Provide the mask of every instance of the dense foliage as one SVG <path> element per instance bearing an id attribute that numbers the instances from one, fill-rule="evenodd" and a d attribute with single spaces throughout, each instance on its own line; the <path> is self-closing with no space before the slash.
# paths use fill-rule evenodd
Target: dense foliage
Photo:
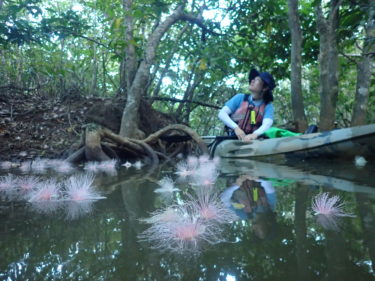
<path id="1" fill-rule="evenodd" d="M 201 19 L 200 25 L 185 21 L 178 21 L 167 31 L 157 49 L 156 59 L 151 71 L 151 76 L 146 95 L 155 99 L 153 106 L 163 111 L 169 111 L 173 102 L 158 100 L 162 98 L 176 98 L 213 105 L 217 107 L 205 107 L 196 103 L 173 103 L 173 113 L 203 134 L 218 134 L 222 128 L 216 117 L 218 107 L 237 92 L 247 91 L 247 72 L 252 67 L 271 72 L 279 84 L 274 94 L 277 113 L 277 125 L 284 125 L 292 120 L 290 85 L 290 34 L 287 22 L 287 5 L 285 1 L 254 0 L 228 1 L 198 1 L 190 1 L 185 7 L 186 12 L 194 14 Z M 124 10 L 122 1 L 115 0 L 111 1 L 100 0 L 84 1 L 5 0 L 0 2 L 0 20 L 4 23 L 0 27 L 0 56 L 1 60 L 0 89 L 16 89 L 26 93 L 33 92 L 55 98 L 71 98 L 77 95 L 112 96 L 120 93 L 121 66 L 124 59 L 126 46 L 133 45 L 140 61 L 150 34 L 156 27 L 176 6 L 178 1 L 168 0 L 134 1 L 131 14 L 134 20 L 134 36 L 131 42 L 125 40 Z M 341 4 L 338 38 L 340 56 L 339 95 L 336 115 L 338 126 L 349 126 L 355 97 L 356 77 L 356 62 L 360 59 L 366 21 L 366 11 L 372 7 L 371 1 L 346 1 Z M 316 28 L 315 3 L 304 0 L 299 2 L 303 37 L 303 94 L 305 101 L 305 111 L 309 123 L 317 123 L 319 115 L 319 75 L 317 65 L 319 50 L 319 38 Z M 370 95 L 368 115 L 368 122 L 374 122 L 375 116 L 372 112 L 375 105 L 374 97 Z M 370 93 L 374 91 L 374 84 L 372 80 Z"/>

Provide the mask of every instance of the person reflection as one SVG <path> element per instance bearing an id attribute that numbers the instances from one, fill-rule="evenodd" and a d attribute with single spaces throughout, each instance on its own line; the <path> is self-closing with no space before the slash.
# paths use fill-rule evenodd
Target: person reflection
<path id="1" fill-rule="evenodd" d="M 256 236 L 261 239 L 265 239 L 275 234 L 276 222 L 276 215 L 275 210 L 277 198 L 275 190 L 270 181 L 247 175 L 241 175 L 236 181 L 234 185 L 228 188 L 222 193 L 221 198 L 224 204 L 229 208 L 235 212 L 240 219 L 251 220 L 252 222 L 252 228 Z"/>

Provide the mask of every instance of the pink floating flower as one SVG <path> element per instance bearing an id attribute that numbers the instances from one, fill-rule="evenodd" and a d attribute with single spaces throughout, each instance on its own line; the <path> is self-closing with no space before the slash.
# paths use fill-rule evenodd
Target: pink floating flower
<path id="1" fill-rule="evenodd" d="M 112 160 L 104 161 L 99 163 L 99 170 L 111 175 L 115 175 L 117 172 L 116 168 L 117 162 L 117 160 L 113 159 Z"/>
<path id="2" fill-rule="evenodd" d="M 209 188 L 203 187 L 199 187 L 196 192 L 196 197 L 190 196 L 190 200 L 186 202 L 192 209 L 197 210 L 198 215 L 205 220 L 213 220 L 220 224 L 229 223 L 237 219 L 237 216 L 231 210 L 226 207 L 220 199 L 219 195 L 213 190 Z"/>
<path id="3" fill-rule="evenodd" d="M 5 169 L 11 169 L 13 167 L 13 163 L 9 161 L 4 161 L 0 162 L 0 168 Z"/>
<path id="4" fill-rule="evenodd" d="M 28 193 L 38 189 L 42 182 L 38 177 L 30 176 L 25 176 L 17 179 L 17 185 L 18 185 L 21 197 L 25 199 L 29 198 L 29 194 Z"/>
<path id="5" fill-rule="evenodd" d="M 202 164 L 210 162 L 209 156 L 205 154 L 203 155 L 201 155 L 198 160 L 200 164 Z"/>
<path id="6" fill-rule="evenodd" d="M 11 201 L 16 199 L 17 197 L 18 199 L 17 184 L 17 180 L 12 174 L 8 174 L 8 175 L 0 177 L 0 196 L 5 198 L 6 200 Z"/>
<path id="7" fill-rule="evenodd" d="M 55 160 L 45 159 L 37 159 L 32 162 L 31 167 L 32 171 L 38 173 L 45 173 L 48 168 L 53 167 L 53 161 Z"/>
<path id="8" fill-rule="evenodd" d="M 33 164 L 29 161 L 24 161 L 26 162 L 22 162 L 19 167 L 20 170 L 24 173 L 29 173 L 32 169 L 31 165 Z"/>
<path id="9" fill-rule="evenodd" d="M 214 185 L 218 176 L 218 173 L 216 165 L 212 162 L 205 162 L 200 165 L 195 171 L 194 175 L 192 177 L 192 184 L 195 185 L 209 186 Z"/>
<path id="10" fill-rule="evenodd" d="M 194 174 L 194 172 L 195 166 L 194 168 L 189 165 L 186 161 L 182 161 L 178 163 L 176 167 L 177 169 L 176 173 L 179 177 L 184 178 L 185 178 Z"/>
<path id="11" fill-rule="evenodd" d="M 352 216 L 352 215 L 345 212 L 344 209 L 344 204 L 345 203 L 341 202 L 341 198 L 337 195 L 330 197 L 328 192 L 324 192 L 317 195 L 313 198 L 312 206 L 313 212 L 314 210 L 315 215 L 320 214 L 324 215 L 341 216 Z"/>
<path id="12" fill-rule="evenodd" d="M 38 177 L 30 176 L 25 176 L 27 177 L 22 177 L 18 179 L 18 186 L 23 190 L 27 190 L 36 189 L 37 187 L 40 183 L 41 182 L 39 178 Z"/>
<path id="13" fill-rule="evenodd" d="M 149 224 L 164 223 L 168 223 L 177 222 L 181 219 L 182 215 L 180 212 L 179 208 L 175 208 L 174 206 L 170 206 L 165 209 L 157 210 L 155 212 L 151 213 L 151 215 L 149 218 L 141 219 L 141 221 Z"/>
<path id="14" fill-rule="evenodd" d="M 160 222 L 154 223 L 145 231 L 140 235 L 140 240 L 151 242 L 151 248 L 158 249 L 162 251 L 169 251 L 173 252 L 180 253 L 193 250 L 194 251 L 198 251 L 198 244 L 200 240 L 202 240 L 204 235 L 206 235 L 206 227 L 204 223 L 195 219 L 190 218 L 186 218 L 182 219 L 181 216 L 178 221 L 168 222 Z"/>
<path id="15" fill-rule="evenodd" d="M 62 160 L 52 160 L 51 165 L 52 169 L 59 173 L 71 173 L 74 169 L 73 165 L 70 162 Z"/>
<path id="16" fill-rule="evenodd" d="M 0 191 L 5 191 L 13 189 L 17 184 L 17 182 L 15 178 L 12 174 L 8 174 L 8 175 L 0 177 Z"/>
<path id="17" fill-rule="evenodd" d="M 196 244 L 199 236 L 204 233 L 205 229 L 205 225 L 197 221 L 184 221 L 179 223 L 173 224 L 171 226 L 171 233 L 175 238 L 177 241 L 182 243 L 185 242 L 192 242 Z"/>
<path id="18" fill-rule="evenodd" d="M 196 210 L 191 209 L 191 205 L 186 204 L 179 206 L 174 206 L 173 212 L 169 209 L 168 214 L 161 212 L 159 217 L 146 220 L 145 221 L 152 225 L 142 233 L 139 237 L 142 241 L 146 241 L 150 243 L 152 248 L 164 251 L 174 252 L 179 254 L 184 253 L 199 253 L 201 245 L 205 243 L 210 244 L 215 244 L 223 241 L 222 236 L 222 229 L 219 225 L 206 220 L 201 220 Z"/>
<path id="19" fill-rule="evenodd" d="M 186 161 L 187 164 L 190 169 L 195 169 L 199 164 L 199 159 L 197 157 L 193 156 L 188 156 L 187 160 Z"/>
<path id="20" fill-rule="evenodd" d="M 344 211 L 345 204 L 341 200 L 341 198 L 337 195 L 330 197 L 328 192 L 324 192 L 317 195 L 313 198 L 312 205 L 312 209 L 317 218 L 317 222 L 325 229 L 337 230 L 339 229 L 340 217 L 353 217 L 355 216 Z"/>
<path id="21" fill-rule="evenodd" d="M 175 189 L 173 180 L 169 177 L 165 177 L 159 181 L 160 188 L 156 189 L 157 190 L 153 191 L 159 193 L 172 192 L 180 190 L 176 188 Z"/>
<path id="22" fill-rule="evenodd" d="M 29 202 L 48 201 L 60 200 L 61 185 L 53 179 L 49 179 L 49 180 L 42 182 L 37 188 L 37 189 L 31 191 L 28 196 L 29 198 Z"/>
<path id="23" fill-rule="evenodd" d="M 96 173 L 100 171 L 100 163 L 98 162 L 93 161 L 85 163 L 84 169 L 89 172 L 94 173 Z"/>
<path id="24" fill-rule="evenodd" d="M 65 195 L 68 200 L 78 201 L 91 200 L 96 200 L 105 198 L 95 191 L 94 190 L 92 185 L 95 177 L 91 174 L 82 174 L 80 175 L 75 175 L 70 177 L 65 183 Z"/>

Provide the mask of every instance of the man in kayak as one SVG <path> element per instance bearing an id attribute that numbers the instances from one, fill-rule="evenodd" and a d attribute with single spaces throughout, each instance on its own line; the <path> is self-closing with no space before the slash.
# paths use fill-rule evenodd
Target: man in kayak
<path id="1" fill-rule="evenodd" d="M 242 141 L 248 142 L 257 138 L 272 126 L 274 117 L 274 108 L 272 104 L 273 98 L 272 91 L 275 87 L 275 82 L 273 76 L 267 72 L 259 72 L 253 68 L 249 73 L 249 89 L 252 94 L 237 94 L 228 101 L 220 111 L 218 115 L 219 119 L 223 121 L 225 125 L 231 129 L 230 135 L 235 135 Z"/>

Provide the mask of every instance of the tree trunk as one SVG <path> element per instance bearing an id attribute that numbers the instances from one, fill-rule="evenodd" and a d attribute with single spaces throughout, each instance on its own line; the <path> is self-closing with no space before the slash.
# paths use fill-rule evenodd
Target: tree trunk
<path id="1" fill-rule="evenodd" d="M 323 14 L 321 3 L 317 5 L 317 24 L 320 40 L 319 67 L 320 75 L 320 130 L 324 131 L 329 130 L 334 128 L 335 115 L 338 92 L 338 58 L 337 35 L 338 19 L 339 7 L 342 1 L 343 0 L 331 0 L 331 8 L 327 19 Z"/>
<path id="2" fill-rule="evenodd" d="M 96 45 L 93 45 L 92 49 L 93 53 L 92 60 L 93 60 L 92 64 L 93 69 L 92 70 L 92 76 L 90 90 L 90 94 L 94 96 L 96 96 L 98 91 L 97 92 L 98 78 L 98 61 L 97 54 Z"/>
<path id="3" fill-rule="evenodd" d="M 150 75 L 150 68 L 154 62 L 156 51 L 162 37 L 165 33 L 175 22 L 179 20 L 183 12 L 183 6 L 180 6 L 158 26 L 149 37 L 143 59 L 141 62 L 129 89 L 127 93 L 127 101 L 123 113 L 121 122 L 120 135 L 126 137 L 138 138 L 142 137 L 138 128 L 138 122 L 139 118 L 138 113 L 141 98 L 147 86 Z M 130 0 L 123 0 L 126 1 Z"/>
<path id="4" fill-rule="evenodd" d="M 107 73 L 106 66 L 106 56 L 103 50 L 102 55 L 102 85 L 103 83 L 102 89 L 102 91 L 106 97 L 107 94 L 107 88 L 106 77 Z"/>
<path id="5" fill-rule="evenodd" d="M 353 112 L 351 123 L 352 126 L 356 126 L 366 124 L 366 116 L 368 108 L 369 92 L 370 85 L 371 81 L 372 63 L 372 58 L 374 57 L 375 49 L 375 44 L 374 40 L 375 36 L 375 5 L 369 5 L 368 16 L 368 20 L 367 24 L 365 41 L 363 47 L 362 54 L 362 58 L 357 67 L 357 81 L 355 102 Z"/>
<path id="6" fill-rule="evenodd" d="M 298 0 L 289 0 L 288 3 L 289 7 L 288 14 L 289 22 L 289 26 L 291 33 L 291 41 L 292 45 L 291 50 L 291 82 L 292 102 L 292 106 L 294 121 L 296 128 L 299 132 L 305 131 L 307 127 L 307 119 L 304 110 L 304 105 L 302 93 L 302 59 L 301 55 L 302 49 L 302 33 L 298 11 Z"/>
<path id="7" fill-rule="evenodd" d="M 126 41 L 125 55 L 122 63 L 120 67 L 121 67 L 120 71 L 121 75 L 120 86 L 120 92 L 128 94 L 137 70 L 137 59 L 135 46 L 134 39 L 134 21 L 132 13 L 133 0 L 123 0 L 123 7 L 125 14 L 124 18 L 125 30 L 125 43 Z"/>

